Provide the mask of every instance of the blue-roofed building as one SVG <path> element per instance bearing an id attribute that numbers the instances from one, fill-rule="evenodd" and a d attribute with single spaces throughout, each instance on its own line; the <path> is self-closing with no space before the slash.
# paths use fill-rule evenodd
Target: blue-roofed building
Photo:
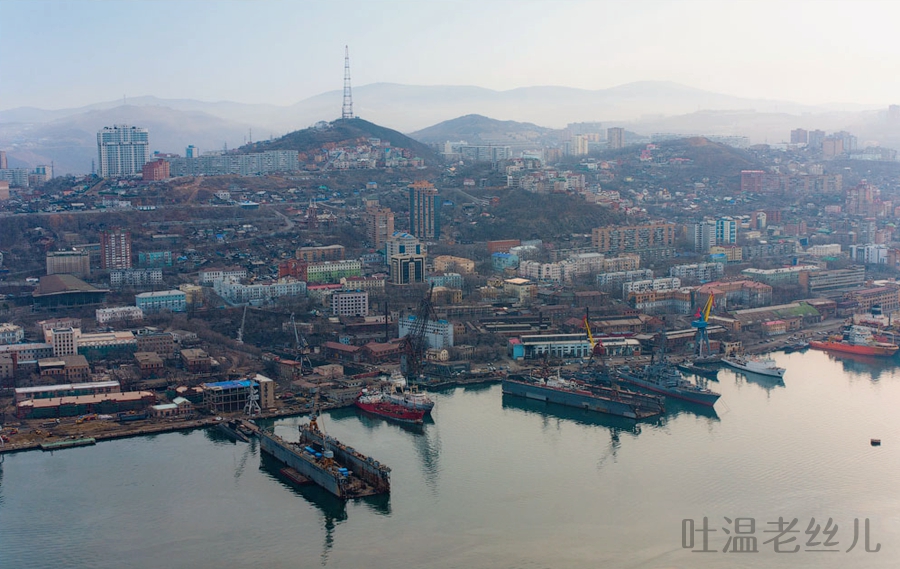
<path id="1" fill-rule="evenodd" d="M 204 393 L 203 398 L 204 405 L 211 411 L 217 413 L 224 413 L 241 411 L 245 408 L 252 386 L 257 385 L 256 382 L 249 380 L 234 380 L 232 381 L 205 383 L 201 384 Z"/>

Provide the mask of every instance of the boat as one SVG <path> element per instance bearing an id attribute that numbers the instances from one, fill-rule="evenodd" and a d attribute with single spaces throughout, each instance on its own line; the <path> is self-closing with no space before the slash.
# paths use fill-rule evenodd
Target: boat
<path id="1" fill-rule="evenodd" d="M 425 412 L 421 410 L 412 409 L 405 406 L 389 401 L 383 393 L 369 393 L 365 391 L 356 399 L 355 405 L 359 408 L 368 413 L 390 420 L 400 423 L 420 425 L 424 423 L 424 418 Z"/>
<path id="2" fill-rule="evenodd" d="M 596 385 L 590 385 L 580 382 L 562 378 L 558 373 L 556 377 L 545 378 L 528 375 L 510 375 L 502 379 L 502 393 L 573 407 L 581 408 L 631 419 L 641 419 L 660 414 L 666 410 L 659 398 L 652 398 L 630 391 Z"/>
<path id="3" fill-rule="evenodd" d="M 666 396 L 706 406 L 713 406 L 721 395 L 699 384 L 685 379 L 677 367 L 670 362 L 665 352 L 665 348 L 667 340 L 665 330 L 660 331 L 658 352 L 652 353 L 650 363 L 641 369 L 633 370 L 628 366 L 620 366 L 614 370 L 613 375 L 621 381 L 628 383 L 655 393 L 660 393 Z"/>
<path id="4" fill-rule="evenodd" d="M 682 372 L 703 377 L 707 379 L 717 380 L 718 372 L 718 368 L 709 366 L 700 366 L 690 362 L 680 362 L 676 367 Z"/>
<path id="5" fill-rule="evenodd" d="M 797 342 L 785 345 L 782 350 L 786 353 L 792 353 L 797 351 L 801 351 L 809 348 L 809 342 Z"/>
<path id="6" fill-rule="evenodd" d="M 390 389 L 385 395 L 385 400 L 391 403 L 416 411 L 421 411 L 427 414 L 431 412 L 434 406 L 434 401 L 426 394 L 418 391 L 417 386 L 409 386 L 403 374 L 397 369 L 392 374 L 390 380 Z"/>
<path id="7" fill-rule="evenodd" d="M 627 366 L 621 366 L 615 370 L 615 374 L 618 379 L 632 385 L 674 398 L 702 405 L 713 406 L 719 398 L 720 394 L 685 379 L 677 368 L 666 361 L 648 364 L 639 370 L 633 370 Z"/>
<path id="8" fill-rule="evenodd" d="M 94 445 L 97 441 L 92 437 L 81 438 L 67 439 L 54 442 L 40 444 L 40 448 L 44 451 L 49 451 L 75 447 Z"/>
<path id="9" fill-rule="evenodd" d="M 249 442 L 249 438 L 246 433 L 243 432 L 241 421 L 237 419 L 231 419 L 233 420 L 218 422 L 217 427 L 218 429 L 234 441 Z"/>
<path id="10" fill-rule="evenodd" d="M 841 336 L 833 336 L 823 341 L 814 340 L 809 342 L 809 348 L 860 355 L 882 357 L 892 357 L 900 348 L 897 344 L 876 340 L 871 329 L 863 326 L 852 325 L 845 329 Z"/>
<path id="11" fill-rule="evenodd" d="M 785 372 L 785 368 L 778 367 L 773 359 L 754 357 L 750 358 L 738 355 L 734 355 L 729 357 L 723 357 L 722 362 L 730 367 L 744 371 L 767 376 L 779 378 L 783 378 Z"/>

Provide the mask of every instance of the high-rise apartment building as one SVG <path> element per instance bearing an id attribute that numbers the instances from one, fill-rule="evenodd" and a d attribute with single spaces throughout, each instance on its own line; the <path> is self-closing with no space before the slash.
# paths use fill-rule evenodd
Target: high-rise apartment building
<path id="1" fill-rule="evenodd" d="M 99 174 L 102 178 L 138 175 L 142 173 L 142 168 L 149 158 L 149 135 L 147 129 L 125 125 L 116 125 L 112 127 L 104 127 L 97 135 L 97 141 L 99 164 Z"/>
<path id="2" fill-rule="evenodd" d="M 737 242 L 737 221 L 729 217 L 725 217 L 717 220 L 715 225 L 716 237 L 716 245 L 733 244 Z"/>
<path id="3" fill-rule="evenodd" d="M 185 150 L 185 158 L 200 158 L 200 152 L 198 148 L 193 145 L 188 145 Z"/>
<path id="4" fill-rule="evenodd" d="M 394 234 L 394 214 L 389 208 L 375 207 L 371 207 L 367 209 L 365 216 L 367 235 L 368 241 L 377 250 L 382 250 L 388 240 Z"/>
<path id="5" fill-rule="evenodd" d="M 808 141 L 808 131 L 802 128 L 799 128 L 791 130 L 790 135 L 790 140 L 791 144 L 806 144 Z"/>
<path id="6" fill-rule="evenodd" d="M 607 145 L 608 149 L 620 149 L 625 147 L 625 132 L 624 128 L 618 127 L 607 128 Z"/>
<path id="7" fill-rule="evenodd" d="M 705 220 L 694 224 L 692 228 L 692 240 L 695 252 L 702 253 L 708 253 L 711 247 L 716 246 L 716 226 L 714 222 Z"/>
<path id="8" fill-rule="evenodd" d="M 814 130 L 808 132 L 808 146 L 815 150 L 821 149 L 825 138 L 825 132 L 821 130 Z"/>
<path id="9" fill-rule="evenodd" d="M 410 233 L 422 240 L 438 240 L 440 236 L 439 203 L 438 192 L 431 183 L 424 181 L 418 181 L 409 186 Z"/>
<path id="10" fill-rule="evenodd" d="M 130 232 L 119 229 L 115 229 L 101 232 L 101 268 L 109 270 L 116 269 L 128 269 L 132 268 L 132 245 Z"/>

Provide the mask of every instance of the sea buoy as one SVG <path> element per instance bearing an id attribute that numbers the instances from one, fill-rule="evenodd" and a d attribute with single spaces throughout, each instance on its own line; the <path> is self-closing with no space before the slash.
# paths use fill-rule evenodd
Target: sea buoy
<path id="1" fill-rule="evenodd" d="M 874 439 L 874 438 L 870 440 L 871 446 L 880 446 L 881 444 L 881 440 L 879 439 Z"/>

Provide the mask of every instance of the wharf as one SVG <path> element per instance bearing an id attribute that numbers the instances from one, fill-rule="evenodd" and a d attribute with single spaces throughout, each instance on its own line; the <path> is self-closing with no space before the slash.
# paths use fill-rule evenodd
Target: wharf
<path id="1" fill-rule="evenodd" d="M 41 449 L 43 445 L 85 438 L 92 438 L 97 442 L 108 440 L 143 436 L 153 434 L 199 429 L 219 425 L 224 419 L 211 416 L 198 418 L 160 421 L 151 419 L 121 423 L 114 421 L 92 421 L 81 424 L 70 422 L 53 423 L 52 427 L 34 422 L 35 429 L 28 429 L 30 437 L 24 434 L 12 435 L 9 443 L 0 445 L 0 454 L 11 453 Z M 305 415 L 309 413 L 308 409 L 297 406 L 268 411 L 253 416 L 253 419 L 272 419 Z M 349 405 L 324 405 L 322 409 L 334 409 Z M 39 429 L 43 434 L 37 433 Z"/>

